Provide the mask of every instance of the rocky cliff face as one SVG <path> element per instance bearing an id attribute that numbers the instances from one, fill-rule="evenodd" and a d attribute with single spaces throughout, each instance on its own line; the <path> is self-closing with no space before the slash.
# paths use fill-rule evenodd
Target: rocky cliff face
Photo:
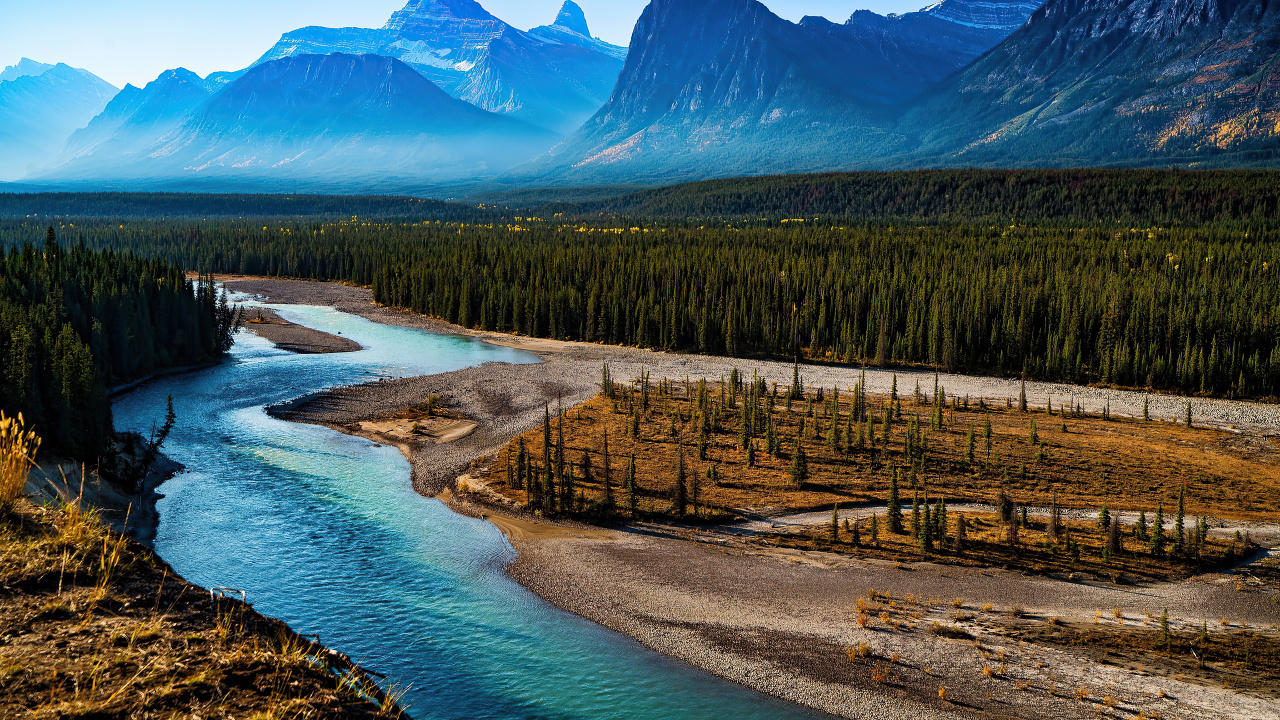
<path id="1" fill-rule="evenodd" d="M 264 62 L 301 54 L 377 54 L 396 58 L 412 66 L 455 97 L 492 111 L 507 114 L 563 134 L 575 129 L 604 103 L 621 66 L 621 49 L 590 38 L 580 8 L 568 2 L 556 24 L 527 33 L 510 26 L 472 0 L 412 0 L 380 29 L 308 27 L 288 33 L 257 62 Z"/>
<path id="2" fill-rule="evenodd" d="M 654 0 L 643 13 L 633 35 L 627 58 L 609 102 L 583 128 L 529 168 L 522 168 L 523 177 L 592 182 L 644 179 L 656 181 L 719 174 L 783 172 L 847 166 L 901 143 L 891 130 L 891 119 L 899 107 L 964 66 L 1004 38 L 1005 30 L 959 24 L 924 12 L 885 17 L 861 10 L 843 25 L 812 17 L 797 24 L 784 21 L 755 0 Z"/>
<path id="3" fill-rule="evenodd" d="M 1002 45 L 932 93 L 904 122 L 901 129 L 918 137 L 924 151 L 909 156 L 912 162 L 942 157 L 952 164 L 1030 165 L 1047 164 L 1252 164 L 1272 162 L 1277 158 L 1277 130 L 1280 126 L 1280 4 L 1263 0 L 1051 0 Z"/>

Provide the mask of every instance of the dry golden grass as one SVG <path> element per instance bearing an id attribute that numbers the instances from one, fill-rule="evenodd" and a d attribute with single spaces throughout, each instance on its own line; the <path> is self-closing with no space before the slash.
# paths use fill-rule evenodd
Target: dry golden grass
<path id="1" fill-rule="evenodd" d="M 21 413 L 15 418 L 8 418 L 0 411 L 0 510 L 10 507 L 22 494 L 30 471 L 34 465 L 36 453 L 40 444 L 40 438 L 32 431 L 26 429 Z"/>
<path id="2" fill-rule="evenodd" d="M 0 585 L 7 590 L 0 599 L 0 718 L 88 717 L 138 717 L 159 718 L 217 717 L 305 718 L 333 717 L 370 718 L 401 715 L 393 700 L 377 706 L 386 696 L 355 667 L 289 630 L 283 623 L 262 617 L 237 600 L 213 599 L 208 592 L 172 576 L 167 567 L 145 549 L 106 527 L 93 511 L 36 507 L 20 500 L 0 515 Z"/>
<path id="3" fill-rule="evenodd" d="M 915 405 L 909 395 L 900 399 L 901 411 L 884 443 L 881 420 L 888 398 L 867 397 L 877 448 L 847 449 L 857 435 L 841 437 L 842 451 L 832 451 L 826 440 L 830 417 L 812 394 L 814 417 L 805 417 L 804 447 L 810 476 L 800 489 L 791 486 L 788 469 L 809 401 L 796 401 L 789 412 L 779 398 L 771 411 L 780 448 L 777 458 L 767 454 L 764 431 L 757 433 L 754 467 L 738 443 L 743 399 L 740 394 L 735 407 L 720 404 L 719 382 L 709 384 L 710 408 L 721 415 L 720 431 L 710 434 L 705 461 L 696 455 L 700 416 L 696 401 L 685 396 L 682 383 L 671 383 L 667 394 L 651 385 L 649 408 L 640 412 L 638 438 L 630 434 L 631 410 L 641 404 L 640 393 L 623 388 L 613 400 L 602 394 L 564 416 L 567 459 L 575 462 L 589 452 L 599 481 L 604 435 L 608 433 L 613 483 L 617 492 L 629 457 L 635 453 L 642 514 L 671 510 L 681 448 L 690 478 L 699 477 L 699 515 L 721 520 L 747 509 L 776 511 L 830 509 L 833 503 L 884 501 L 888 494 L 892 467 L 900 467 L 900 493 L 907 504 L 916 488 L 951 501 L 991 502 L 1003 487 L 1017 504 L 1048 506 L 1056 491 L 1061 506 L 1147 511 L 1149 515 L 1162 503 L 1167 516 L 1172 516 L 1180 489 L 1186 487 L 1186 514 L 1254 520 L 1280 521 L 1280 449 L 1273 440 L 1163 422 L 1054 415 L 997 408 L 978 409 L 976 398 L 967 409 L 947 404 L 942 430 L 930 429 L 931 405 Z M 904 453 L 908 421 L 917 414 L 929 446 L 922 474 L 911 473 Z M 504 487 L 507 458 L 515 459 L 514 441 L 497 459 L 487 480 L 495 489 Z M 844 436 L 853 393 L 841 388 L 839 429 Z M 533 460 L 541 458 L 541 429 L 522 436 Z M 601 482 L 583 486 L 588 502 L 602 498 Z M 974 462 L 967 462 L 967 435 L 974 431 Z M 984 426 L 991 422 L 991 452 L 985 449 Z M 522 491 L 506 488 L 505 493 L 519 501 L 526 499 Z M 705 476 L 713 466 L 719 479 L 712 485 Z M 1039 443 L 1031 443 L 1030 428 L 1034 420 Z"/>
<path id="4" fill-rule="evenodd" d="M 1280 454 L 1269 442 L 1216 430 L 1164 423 L 1018 411 L 951 399 L 943 410 L 942 428 L 931 427 L 933 406 L 899 398 L 900 414 L 887 397 L 865 399 L 871 423 L 850 423 L 854 393 L 840 391 L 836 448 L 829 441 L 831 391 L 792 402 L 766 396 L 760 400 L 753 457 L 741 446 L 745 398 L 715 383 L 708 384 L 705 405 L 692 382 L 650 383 L 646 410 L 643 390 L 619 388 L 612 397 L 602 394 L 553 421 L 553 446 L 563 423 L 566 466 L 578 468 L 584 454 L 592 461 L 592 481 L 576 469 L 578 501 L 573 514 L 598 518 L 630 515 L 623 485 L 627 463 L 635 455 L 639 518 L 676 514 L 676 475 L 682 456 L 686 471 L 686 522 L 721 522 L 745 516 L 885 502 L 895 467 L 906 523 L 915 493 L 927 493 L 930 500 L 993 502 L 1003 490 L 1016 505 L 1050 505 L 1056 493 L 1060 506 L 1147 511 L 1149 524 L 1159 504 L 1172 520 L 1179 490 L 1185 486 L 1188 536 L 1198 514 L 1254 520 L 1280 520 Z M 1198 559 L 1149 556 L 1145 544 L 1125 528 L 1116 557 L 1104 559 L 1105 532 L 1090 522 L 1065 523 L 1076 551 L 1045 536 L 1045 521 L 1030 517 L 1015 549 L 1007 546 L 1007 526 L 992 515 L 967 513 L 969 551 L 939 545 L 929 556 L 972 565 L 1003 565 L 1037 573 L 1087 572 L 1109 577 L 1171 578 L 1237 559 L 1244 545 L 1210 541 Z M 527 493 L 507 485 L 508 464 L 514 466 L 521 441 L 536 470 L 542 455 L 542 429 L 535 429 L 508 446 L 489 468 L 486 484 L 519 503 L 530 499 Z M 863 552 L 901 561 L 920 557 L 914 536 L 890 534 L 881 510 L 876 544 L 868 520 L 855 522 Z M 772 542 L 795 547 L 851 551 L 854 528 L 844 521 L 832 545 L 830 525 L 769 538 Z M 918 414 L 919 434 L 927 437 L 923 463 L 913 461 L 908 451 L 908 428 Z M 809 478 L 796 487 L 790 473 L 797 439 L 805 451 Z M 606 432 L 615 509 L 610 514 L 602 507 Z M 773 422 L 778 454 L 769 456 L 766 422 Z M 882 412 L 887 406 L 896 409 L 886 443 Z M 704 413 L 712 430 L 699 450 Z M 950 512 L 947 534 L 954 539 L 957 511 Z M 991 429 L 990 451 L 985 440 L 987 422 Z"/>

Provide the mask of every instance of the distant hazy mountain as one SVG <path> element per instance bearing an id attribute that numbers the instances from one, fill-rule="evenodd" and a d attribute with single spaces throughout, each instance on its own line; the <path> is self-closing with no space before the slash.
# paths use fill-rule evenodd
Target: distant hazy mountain
<path id="1" fill-rule="evenodd" d="M 908 154 L 904 162 L 1017 166 L 1036 165 L 1162 164 L 1221 165 L 1276 164 L 1280 159 L 1280 4 L 1263 0 L 1051 0 L 1002 45 L 935 90 L 901 125 L 924 150 Z"/>
<path id="2" fill-rule="evenodd" d="M 136 161 L 167 136 L 182 127 L 203 102 L 212 97 L 214 86 L 190 71 L 181 68 L 165 72 L 142 88 L 126 85 L 97 117 L 85 127 L 72 134 L 61 156 L 47 172 L 76 177 L 109 177 L 123 166 Z"/>
<path id="3" fill-rule="evenodd" d="M 168 187 L 273 187 L 351 189 L 402 188 L 490 175 L 547 148 L 557 136 L 517 120 L 491 113 L 451 97 L 415 70 L 394 58 L 332 54 L 295 56 L 258 65 L 220 90 L 186 71 L 173 71 L 122 99 L 75 138 L 70 159 L 38 178 L 47 182 L 123 181 L 134 178 L 145 184 Z M 195 111 L 181 116 L 181 108 L 196 101 Z"/>
<path id="4" fill-rule="evenodd" d="M 20 77 L 37 76 L 54 67 L 55 66 L 37 62 L 27 58 L 23 58 L 16 64 L 5 68 L 0 74 L 0 82 L 16 79 Z"/>
<path id="5" fill-rule="evenodd" d="M 891 121 L 903 105 L 996 45 L 1035 9 L 1024 0 L 948 0 L 921 12 L 886 17 L 859 10 L 843 25 L 809 16 L 796 25 L 778 17 L 756 0 L 654 0 L 645 10 L 635 30 L 623 69 L 609 102 L 577 132 L 544 157 L 512 174 L 518 181 L 575 183 L 666 180 L 717 175 L 793 172 L 854 166 L 903 144 Z"/>
<path id="6" fill-rule="evenodd" d="M 100 112 L 116 93 L 116 88 L 91 73 L 61 64 L 40 70 L 37 63 L 25 62 L 6 70 L 13 78 L 0 81 L 0 180 L 14 180 L 24 177 L 30 170 L 47 163 L 54 158 L 70 135 Z"/>
<path id="7" fill-rule="evenodd" d="M 490 111 L 506 114 L 563 134 L 573 131 L 605 102 L 622 65 L 623 50 L 592 38 L 581 9 L 569 0 L 553 25 L 524 33 L 493 16 L 473 0 L 412 0 L 380 29 L 307 27 L 288 33 L 257 62 L 261 63 L 300 54 L 365 53 L 395 57 L 414 67 L 453 96 Z"/>

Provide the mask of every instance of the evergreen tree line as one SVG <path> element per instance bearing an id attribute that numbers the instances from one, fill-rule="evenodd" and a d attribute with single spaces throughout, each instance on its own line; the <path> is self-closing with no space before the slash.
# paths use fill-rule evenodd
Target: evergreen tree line
<path id="1" fill-rule="evenodd" d="M 1058 225 L 1095 224 L 1185 226 L 1260 225 L 1273 226 L 1280 215 L 1280 175 L 1273 171 L 1198 171 L 1121 169 L 1003 170 L 963 170 L 833 173 L 720 179 L 662 187 L 601 200 L 541 206 L 541 214 L 563 213 L 567 216 L 589 217 L 603 213 L 639 218 L 764 219 L 804 218 L 848 221 L 905 220 L 920 222 L 1021 222 Z"/>
<path id="2" fill-rule="evenodd" d="M 844 227 L 784 222 L 775 227 L 620 226 L 516 217 L 508 223 L 320 221 L 92 222 L 68 228 L 93 248 L 125 248 L 189 268 L 218 272 L 335 280 L 371 286 L 378 301 L 470 327 L 548 337 L 711 353 L 887 366 L 905 365 L 1083 383 L 1103 383 L 1237 397 L 1280 396 L 1280 286 L 1274 277 L 1280 257 L 1276 232 L 1256 229 L 999 226 L 976 224 L 907 225 L 866 223 Z M 0 223 L 0 239 L 10 243 L 32 236 L 33 222 Z"/>
<path id="3" fill-rule="evenodd" d="M 0 262 L 0 408 L 9 417 L 22 413 L 27 425 L 43 437 L 46 449 L 83 460 L 112 451 L 114 442 L 108 388 L 166 368 L 209 362 L 229 349 L 237 315 L 208 283 L 193 283 L 179 267 L 166 262 L 113 251 L 94 251 L 81 246 L 60 246 L 53 228 L 49 228 L 43 247 L 30 243 L 10 248 Z"/>

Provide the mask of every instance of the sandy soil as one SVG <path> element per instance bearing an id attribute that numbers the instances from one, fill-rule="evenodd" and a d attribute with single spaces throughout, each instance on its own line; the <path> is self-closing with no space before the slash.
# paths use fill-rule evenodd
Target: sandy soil
<path id="1" fill-rule="evenodd" d="M 1002 633 L 1009 621 L 974 610 L 990 603 L 998 610 L 1018 605 L 1035 618 L 1058 617 L 1092 621 L 1096 613 L 1119 608 L 1131 621 L 1167 608 L 1176 627 L 1218 617 L 1263 629 L 1280 621 L 1280 598 L 1272 591 L 1238 591 L 1230 575 L 1203 576 L 1183 583 L 1146 587 L 1061 582 L 993 570 L 963 569 L 925 564 L 898 565 L 821 553 L 757 547 L 727 535 L 700 537 L 692 528 L 638 526 L 591 536 L 578 529 L 540 530 L 547 525 L 507 507 L 495 522 L 507 532 L 520 557 L 509 572 L 525 586 L 562 607 L 631 636 L 653 648 L 766 693 L 847 717 L 1130 717 L 1140 712 L 1163 717 L 1280 717 L 1272 701 L 1180 679 L 1105 665 L 1060 650 L 1008 640 Z M 791 379 L 791 364 L 684 355 L 479 333 L 372 304 L 367 290 L 332 284 L 269 280 L 236 280 L 229 287 L 270 297 L 273 302 L 328 305 L 380 322 L 479 337 L 536 353 L 544 364 L 516 366 L 493 364 L 446 374 L 338 389 L 274 411 L 283 418 L 344 428 L 381 418 L 440 394 L 446 405 L 478 423 L 474 432 L 452 443 L 400 444 L 412 464 L 415 489 L 430 496 L 459 486 L 459 475 L 541 421 L 545 405 L 571 408 L 597 393 L 603 363 L 608 362 L 616 379 L 635 377 L 643 366 L 656 377 L 719 378 L 736 367 L 785 386 Z M 1148 398 L 1153 417 L 1181 417 L 1187 398 L 1042 383 L 1026 384 L 1030 403 L 1077 401 L 1087 410 L 1137 416 Z M 1280 431 L 1280 406 L 1192 399 L 1196 421 L 1264 436 Z M 1018 398 L 1018 381 L 942 374 L 937 380 L 951 394 L 1002 403 Z M 857 626 L 855 600 L 873 587 L 895 597 L 898 628 Z M 803 367 L 806 385 L 852 387 L 860 372 L 849 368 Z M 955 622 L 974 638 L 958 641 L 929 633 L 932 620 L 952 624 L 954 597 L 975 617 Z M 898 371 L 899 392 L 933 391 L 934 374 Z M 866 373 L 869 392 L 888 392 L 894 373 L 870 369 Z M 845 652 L 864 642 L 871 657 L 850 659 Z M 454 506 L 470 514 L 486 513 L 453 498 Z M 888 673 L 879 682 L 870 678 L 877 667 Z"/>
<path id="2" fill-rule="evenodd" d="M 296 324 L 281 318 L 275 311 L 265 308 L 255 308 L 249 315 L 243 326 L 247 330 L 271 342 L 278 348 L 301 354 L 316 354 L 350 352 L 361 350 L 361 345 L 349 339 Z"/>

